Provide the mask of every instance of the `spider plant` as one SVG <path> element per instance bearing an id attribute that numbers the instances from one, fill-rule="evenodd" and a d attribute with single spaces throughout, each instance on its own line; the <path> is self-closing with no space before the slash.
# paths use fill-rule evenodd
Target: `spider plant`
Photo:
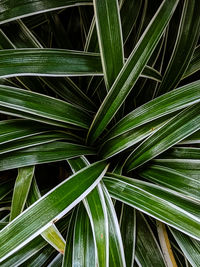
<path id="1" fill-rule="evenodd" d="M 0 0 L 0 266 L 74 266 L 124 267 L 199 266 L 200 260 L 200 77 L 200 6 L 198 0 L 50 0 L 21 1 Z"/>

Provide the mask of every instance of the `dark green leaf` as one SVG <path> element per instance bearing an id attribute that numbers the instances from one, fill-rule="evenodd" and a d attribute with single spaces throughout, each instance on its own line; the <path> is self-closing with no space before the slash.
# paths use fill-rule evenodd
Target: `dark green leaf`
<path id="1" fill-rule="evenodd" d="M 11 221 L 16 217 L 23 211 L 26 201 L 29 191 L 34 173 L 35 169 L 34 166 L 32 166 L 28 167 L 20 168 L 18 171 L 18 175 L 15 182 L 15 185 L 12 198 L 12 202 L 10 216 L 10 221 Z"/>
<path id="2" fill-rule="evenodd" d="M 98 55 L 90 53 L 57 49 L 36 49 L 14 49 L 4 50 L 0 51 L 0 58 L 1 64 L 0 73 L 0 77 L 6 77 L 31 75 L 52 76 L 70 76 L 93 75 L 97 75 L 102 74 L 102 71 L 100 59 Z"/>
<path id="3" fill-rule="evenodd" d="M 190 0 L 185 0 L 183 7 L 182 16 L 180 22 L 178 34 L 174 49 L 162 81 L 158 91 L 160 95 L 176 87 L 184 73 L 189 63 L 197 43 L 200 33 L 200 18 L 199 14 L 200 12 L 200 8 L 199 1 L 195 0 L 191 2 Z"/>
<path id="4" fill-rule="evenodd" d="M 76 137 L 75 139 L 74 136 L 63 132 L 56 132 L 52 131 L 54 132 L 49 132 L 41 134 L 23 138 L 18 140 L 11 141 L 8 143 L 2 144 L 0 147 L 0 155 L 6 153 L 31 147 L 44 144 L 53 142 L 54 141 L 62 140 L 69 141 L 76 141 Z"/>
<path id="5" fill-rule="evenodd" d="M 180 195 L 177 191 L 170 190 L 163 187 L 135 179 L 117 175 L 112 174 L 103 179 L 107 188 L 112 197 L 140 210 L 145 213 L 161 221 L 166 223 L 183 232 L 199 240 L 200 238 L 200 223 L 199 205 L 184 196 Z"/>
<path id="6" fill-rule="evenodd" d="M 198 103 L 190 107 L 181 112 L 169 121 L 151 136 L 147 139 L 139 146 L 136 148 L 128 159 L 125 168 L 129 171 L 137 167 L 155 157 L 163 152 L 175 144 L 179 142 L 196 131 L 200 129 L 200 116 L 199 112 L 200 104 Z"/>
<path id="7" fill-rule="evenodd" d="M 151 267 L 158 266 L 166 267 L 163 256 L 158 243 L 154 234 L 150 226 L 144 217 L 141 213 L 137 212 L 137 233 L 136 242 L 135 259 L 139 266 L 144 266 L 148 267 L 153 266 Z"/>
<path id="8" fill-rule="evenodd" d="M 119 16 L 119 8 L 117 0 L 110 1 L 104 0 L 94 0 L 95 17 L 99 44 L 101 58 L 104 75 L 105 83 L 108 90 L 110 89 L 122 67 L 124 62 L 123 46 L 120 17 Z"/>
<path id="9" fill-rule="evenodd" d="M 135 255 L 136 232 L 136 214 L 135 209 L 125 204 L 123 204 L 122 209 L 122 211 L 120 219 L 120 227 L 124 249 L 125 257 L 127 266 L 133 266 Z"/>
<path id="10" fill-rule="evenodd" d="M 93 121 L 88 134 L 88 141 L 93 143 L 103 131 L 125 100 L 130 91 L 142 72 L 159 40 L 177 5 L 178 1 L 176 0 L 170 0 L 166 1 L 163 1 L 158 12 L 155 15 L 145 32 L 142 36 L 134 49 L 128 59 L 124 66 L 121 70 L 113 85 L 100 107 Z"/>
<path id="11" fill-rule="evenodd" d="M 182 78 L 185 78 L 200 70 L 200 44 L 195 50 L 192 58 L 189 65 L 184 74 Z"/>
<path id="12" fill-rule="evenodd" d="M 140 174 L 143 178 L 145 178 L 150 181 L 155 182 L 155 183 L 166 187 L 166 188 L 170 188 L 179 192 L 186 196 L 190 197 L 200 203 L 200 182 L 197 180 L 183 174 L 170 168 L 168 168 L 161 166 L 156 165 L 152 165 L 141 171 Z"/>
<path id="13" fill-rule="evenodd" d="M 93 237 L 90 222 L 86 211 L 83 205 L 81 204 L 80 204 L 77 211 L 75 223 L 74 228 L 73 245 L 72 266 L 83 266 L 88 267 L 95 266 L 95 250 Z"/>
<path id="14" fill-rule="evenodd" d="M 118 266 L 122 266 L 122 267 L 126 266 L 124 251 L 120 229 L 117 217 L 113 203 L 109 194 L 106 187 L 103 184 L 102 188 L 103 186 L 104 195 L 107 208 L 108 217 L 109 235 L 109 266 L 118 267 Z"/>
<path id="15" fill-rule="evenodd" d="M 0 171 L 16 168 L 34 165 L 38 164 L 58 161 L 79 156 L 83 154 L 85 155 L 89 155 L 94 154 L 94 152 L 91 148 L 71 143 L 56 141 L 58 142 L 53 142 L 41 145 L 39 145 L 35 147 L 26 148 L 18 151 L 2 154 L 0 157 Z"/>
<path id="16" fill-rule="evenodd" d="M 113 127 L 109 133 L 106 138 L 109 139 L 124 133 L 135 128 L 158 118 L 174 112 L 182 109 L 192 104 L 200 102 L 200 80 L 197 81 L 179 88 L 172 91 L 154 99 L 141 106 L 130 113 L 126 116 Z"/>
<path id="17" fill-rule="evenodd" d="M 39 121 L 53 125 L 56 125 L 66 127 L 70 124 L 79 126 L 87 129 L 90 121 L 90 117 L 85 111 L 81 110 L 66 102 L 44 95 L 36 93 L 30 92 L 17 88 L 0 85 L 0 112 Z"/>
<path id="18" fill-rule="evenodd" d="M 100 152 L 99 150 L 100 156 L 101 154 L 103 158 L 108 158 L 117 154 L 134 145 L 138 143 L 150 135 L 154 133 L 169 120 L 169 115 L 164 117 L 145 124 L 136 128 L 111 139 L 110 139 L 104 143 L 103 144 L 100 148 Z"/>
<path id="19" fill-rule="evenodd" d="M 36 14 L 59 9 L 64 8 L 70 6 L 85 4 L 89 4 L 92 2 L 89 0 L 57 0 L 56 2 L 52 0 L 48 1 L 44 3 L 42 0 L 38 0 L 33 2 L 31 1 L 27 2 L 26 0 L 22 0 L 21 2 L 11 2 L 7 0 L 1 3 L 0 4 L 0 11 L 1 9 L 0 16 L 0 23 L 4 23 L 20 18 Z"/>
<path id="20" fill-rule="evenodd" d="M 27 209 L 7 226 L 0 232 L 0 261 L 2 261 L 30 241 L 36 236 L 41 233 L 46 229 L 54 222 L 60 218 L 76 205 L 79 202 L 98 184 L 104 174 L 106 170 L 106 162 L 98 162 L 87 167 L 72 176 L 64 181 L 41 198 Z"/>
<path id="21" fill-rule="evenodd" d="M 176 241 L 180 247 L 183 252 L 185 256 L 191 264 L 191 265 L 196 267 L 199 265 L 200 259 L 200 242 L 174 229 L 170 228 L 170 230 L 172 233 Z"/>
<path id="22" fill-rule="evenodd" d="M 95 244 L 97 257 L 97 261 L 99 265 L 99 267 L 108 266 L 109 256 L 108 250 L 109 248 L 108 224 L 108 218 L 105 201 L 104 196 L 102 190 L 101 184 L 99 184 L 83 201 L 89 217 L 92 228 Z M 79 158 L 75 158 L 68 161 L 74 173 L 82 168 L 86 167 L 89 163 L 84 156 Z"/>

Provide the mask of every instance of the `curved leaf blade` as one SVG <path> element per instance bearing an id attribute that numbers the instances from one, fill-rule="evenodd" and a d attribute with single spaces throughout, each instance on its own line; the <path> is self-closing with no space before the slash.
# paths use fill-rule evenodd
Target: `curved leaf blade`
<path id="1" fill-rule="evenodd" d="M 115 210 L 112 200 L 108 191 L 104 184 L 102 184 L 102 187 L 107 208 L 108 217 L 109 233 L 109 266 L 117 267 L 120 266 L 124 267 L 126 266 L 124 250 L 122 240 L 120 229 L 117 216 Z"/>
<path id="2" fill-rule="evenodd" d="M 30 241 L 35 237 L 41 233 L 46 229 L 54 222 L 60 218 L 76 205 L 79 202 L 97 185 L 103 176 L 106 170 L 106 162 L 97 162 L 85 168 L 72 176 L 47 193 L 27 209 L 0 232 L 0 261 L 2 261 L 21 247 Z M 15 235 L 12 233 L 15 232 Z"/>
<path id="3" fill-rule="evenodd" d="M 134 261 L 135 257 L 135 253 L 136 233 L 136 210 L 131 207 L 125 204 L 123 204 L 120 219 L 120 228 L 122 239 L 124 250 L 126 262 L 127 267 L 128 266 L 133 266 Z"/>
<path id="4" fill-rule="evenodd" d="M 19 150 L 44 144 L 49 143 L 56 141 L 63 140 L 70 142 L 71 141 L 76 143 L 77 139 L 72 135 L 62 132 L 57 132 L 51 131 L 53 132 L 49 132 L 31 136 L 27 137 L 17 140 L 10 140 L 10 142 L 3 144 L 0 147 L 0 155 L 4 154 L 5 153 L 9 153 L 14 151 Z"/>
<path id="5" fill-rule="evenodd" d="M 155 15 L 151 22 L 137 44 L 135 48 L 132 52 L 124 66 L 120 72 L 109 92 L 100 107 L 92 123 L 88 133 L 88 142 L 93 143 L 99 136 L 113 117 L 125 100 L 130 91 L 147 63 L 162 34 L 174 11 L 178 3 L 178 0 L 170 0 L 168 1 L 163 1 L 158 11 Z"/>
<path id="6" fill-rule="evenodd" d="M 175 229 L 170 228 L 170 230 L 176 241 L 180 247 L 184 254 L 186 258 L 187 258 L 191 265 L 196 267 L 199 265 L 200 259 L 200 242 L 180 232 Z"/>
<path id="7" fill-rule="evenodd" d="M 100 52 L 105 82 L 108 91 L 111 87 L 122 67 L 124 62 L 123 47 L 122 35 L 120 19 L 119 14 L 119 8 L 117 0 L 112 1 L 102 0 L 94 0 L 93 2 L 94 4 L 95 16 L 97 32 L 99 43 Z"/>
<path id="8" fill-rule="evenodd" d="M 106 138 L 107 139 L 113 138 L 124 133 L 153 120 L 166 115 L 182 109 L 193 104 L 200 102 L 200 82 L 199 80 L 192 83 L 183 86 L 177 89 L 171 91 L 150 101 L 139 107 L 127 115 L 114 126 L 107 135 Z"/>
<path id="9" fill-rule="evenodd" d="M 200 129 L 200 117 L 199 110 L 200 104 L 197 103 L 181 112 L 176 116 L 170 120 L 162 127 L 152 135 L 148 138 L 139 146 L 134 150 L 128 159 L 126 163 L 125 168 L 129 171 L 137 167 L 155 157 L 163 152 L 175 144 L 179 142 L 196 131 Z"/>
<path id="10" fill-rule="evenodd" d="M 72 262 L 72 266 L 84 266 L 86 267 L 95 266 L 95 249 L 90 222 L 86 211 L 83 205 L 80 204 L 77 211 L 74 228 L 73 243 Z"/>
<path id="11" fill-rule="evenodd" d="M 182 78 L 183 79 L 191 75 L 200 70 L 200 44 L 195 50 L 192 58 L 189 65 L 186 70 Z"/>
<path id="12" fill-rule="evenodd" d="M 27 137 L 36 135 L 51 129 L 52 131 L 54 128 L 53 126 L 49 126 L 35 122 L 33 123 L 32 121 L 23 119 L 15 119 L 13 120 L 6 120 L 0 121 L 0 127 L 1 131 L 0 138 L 0 144 L 6 144 L 10 142 L 22 139 Z"/>
<path id="13" fill-rule="evenodd" d="M 108 175 L 104 179 L 105 184 L 108 190 L 112 197 L 129 205 L 179 230 L 189 235 L 198 240 L 200 240 L 200 222 L 199 205 L 193 202 L 189 199 L 175 191 L 170 190 L 160 186 L 154 185 L 153 184 L 127 177 L 111 174 L 113 175 Z"/>
<path id="14" fill-rule="evenodd" d="M 109 262 L 109 249 L 108 218 L 105 201 L 102 189 L 101 184 L 98 184 L 96 188 L 94 188 L 92 192 L 89 194 L 87 196 L 83 201 L 84 204 L 89 217 L 92 229 L 94 241 L 95 243 L 95 248 L 97 256 L 97 260 L 99 267 L 108 266 Z M 82 156 L 82 157 L 72 159 L 68 160 L 69 163 L 74 173 L 82 168 L 83 168 L 89 164 L 89 163 L 86 158 Z"/>
<path id="15" fill-rule="evenodd" d="M 88 125 L 91 120 L 89 115 L 85 111 L 78 108 L 66 102 L 51 97 L 17 88 L 0 85 L 0 112 L 14 115 L 15 116 L 23 117 L 36 120 L 53 125 L 68 127 L 69 124 L 79 126 L 84 128 L 88 128 Z"/>
<path id="16" fill-rule="evenodd" d="M 46 230 L 41 233 L 42 237 L 50 244 L 59 252 L 62 254 L 64 254 L 65 245 L 66 245 L 64 240 L 61 234 L 58 230 L 56 226 L 53 224 L 46 229 Z M 27 203 L 29 206 L 38 200 L 41 196 L 39 189 L 37 185 L 36 179 L 34 178 L 31 185 L 30 191 L 28 196 Z"/>
<path id="17" fill-rule="evenodd" d="M 92 75 L 97 75 L 102 74 L 102 69 L 100 59 L 98 55 L 90 53 L 64 50 L 60 49 L 52 49 L 28 48 L 26 49 L 11 49 L 7 50 L 5 49 L 0 51 L 0 59 L 1 63 L 0 72 L 0 77 L 12 77 L 29 75 L 52 76 L 69 76 Z"/>
<path id="18" fill-rule="evenodd" d="M 29 166 L 31 167 L 19 168 L 18 171 L 18 176 L 17 176 L 14 188 L 12 199 L 11 209 L 10 216 L 10 221 L 11 221 L 16 217 L 23 211 L 26 201 L 29 191 L 34 173 L 35 169 L 35 166 Z"/>
<path id="19" fill-rule="evenodd" d="M 198 40 L 200 33 L 200 18 L 199 14 L 200 12 L 200 8 L 199 1 L 195 0 L 191 2 L 190 0 L 185 0 L 184 2 L 182 16 L 180 22 L 178 34 L 175 46 L 169 63 L 166 70 L 159 88 L 157 93 L 161 94 L 166 92 L 176 87 L 176 86 L 181 79 L 190 61 Z"/>
<path id="20" fill-rule="evenodd" d="M 123 151 L 140 142 L 141 141 L 154 133 L 160 128 L 169 120 L 169 116 L 165 117 L 152 121 L 136 128 L 130 131 L 118 136 L 108 140 L 100 147 L 99 154 L 104 158 L 109 158 Z"/>
<path id="21" fill-rule="evenodd" d="M 56 141 L 49 143 L 40 145 L 33 147 L 27 148 L 17 151 L 7 153 L 0 155 L 0 171 L 29 166 L 39 164 L 64 160 L 82 155 L 90 155 L 95 154 L 91 148 L 84 146 L 66 142 Z"/>
<path id="22" fill-rule="evenodd" d="M 6 23 L 20 18 L 32 15 L 60 9 L 76 5 L 87 4 L 91 4 L 91 0 L 59 0 L 55 2 L 55 1 L 51 0 L 44 3 L 42 0 L 38 0 L 33 2 L 31 1 L 27 2 L 26 0 L 21 1 L 20 3 L 18 2 L 10 2 L 9 0 L 3 1 L 5 2 L 0 3 L 0 11 L 1 9 L 0 16 L 0 24 Z"/>
<path id="23" fill-rule="evenodd" d="M 197 180 L 183 174 L 170 168 L 163 167 L 156 165 L 153 165 L 149 166 L 144 170 L 138 173 L 144 178 L 155 183 L 177 191 L 199 202 L 200 205 L 200 182 Z"/>
<path id="24" fill-rule="evenodd" d="M 155 267 L 153 266 L 166 267 L 163 256 L 158 243 L 152 230 L 150 226 L 143 215 L 139 212 L 137 212 L 137 227 L 136 225 L 137 229 L 136 235 L 137 233 L 136 244 L 135 255 L 135 259 L 139 266 L 148 266 Z"/>

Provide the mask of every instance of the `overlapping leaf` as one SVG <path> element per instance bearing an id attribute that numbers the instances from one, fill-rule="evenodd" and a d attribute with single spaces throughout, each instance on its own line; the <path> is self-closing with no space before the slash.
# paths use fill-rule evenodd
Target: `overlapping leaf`
<path id="1" fill-rule="evenodd" d="M 8 0 L 1 3 L 0 4 L 1 13 L 0 14 L 0 21 L 1 23 L 5 23 L 20 18 L 31 15 L 49 11 L 68 7 L 76 5 L 86 4 L 90 4 L 92 2 L 89 0 L 67 0 L 69 1 L 63 0 L 54 1 L 52 0 L 44 3 L 43 1 L 39 0 L 34 2 L 30 1 L 29 2 L 25 1 L 12 3 Z"/>
<path id="2" fill-rule="evenodd" d="M 98 162 L 85 168 L 79 172 L 64 181 L 56 187 L 41 198 L 14 220 L 6 227 L 0 232 L 0 238 L 1 242 L 0 251 L 0 255 L 1 261 L 5 259 L 31 240 L 50 226 L 53 221 L 57 220 L 69 211 L 74 206 L 86 196 L 97 184 L 101 179 L 105 172 L 106 163 L 102 162 Z M 13 230 L 16 233 L 13 236 Z M 31 219 L 34 217 L 34 220 Z"/>
<path id="3" fill-rule="evenodd" d="M 159 10 L 152 20 L 145 32 L 137 44 L 135 48 L 129 57 L 126 63 L 120 72 L 109 92 L 100 107 L 93 121 L 88 134 L 88 141 L 93 143 L 103 131 L 125 100 L 130 91 L 140 75 L 158 42 L 177 5 L 178 1 L 174 0 L 164 1 L 161 6 Z"/>
<path id="4" fill-rule="evenodd" d="M 128 159 L 125 168 L 130 171 L 130 170 L 135 168 L 155 157 L 169 148 L 183 139 L 190 135 L 196 131 L 200 129 L 200 116 L 199 112 L 200 104 L 198 103 L 186 109 L 170 120 L 162 127 L 151 136 L 143 142 L 140 146 L 136 148 Z"/>
<path id="5" fill-rule="evenodd" d="M 79 126 L 84 128 L 88 128 L 90 117 L 85 111 L 81 110 L 66 102 L 44 95 L 31 92 L 17 88 L 5 86 L 0 85 L 0 112 L 30 119 L 42 122 L 53 125 L 62 126 L 68 128 L 69 124 Z"/>
<path id="6" fill-rule="evenodd" d="M 187 198 L 176 191 L 170 190 L 163 187 L 131 178 L 121 176 L 112 174 L 112 175 L 107 176 L 104 179 L 105 184 L 111 196 L 119 200 L 140 210 L 145 213 L 154 217 L 193 237 L 198 240 L 200 239 L 200 223 L 199 205 L 195 202 L 191 201 L 190 198 Z"/>

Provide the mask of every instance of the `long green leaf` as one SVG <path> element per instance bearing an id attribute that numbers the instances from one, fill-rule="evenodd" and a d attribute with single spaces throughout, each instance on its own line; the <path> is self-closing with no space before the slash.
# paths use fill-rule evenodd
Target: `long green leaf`
<path id="1" fill-rule="evenodd" d="M 170 168 L 163 167 L 156 165 L 151 165 L 146 168 L 146 169 L 141 171 L 140 174 L 142 177 L 157 184 L 164 186 L 167 188 L 170 188 L 192 198 L 200 203 L 200 182 L 197 180 L 183 174 Z"/>
<path id="2" fill-rule="evenodd" d="M 0 155 L 6 153 L 35 146 L 61 140 L 70 141 L 76 142 L 77 141 L 74 137 L 73 135 L 67 134 L 60 132 L 56 132 L 52 131 L 54 132 L 45 133 L 33 136 L 27 137 L 24 138 L 19 140 L 11 141 L 8 143 L 2 144 L 0 147 Z"/>
<path id="3" fill-rule="evenodd" d="M 67 233 L 66 239 L 66 243 L 64 255 L 62 263 L 62 267 L 73 267 L 72 265 L 73 247 L 73 238 L 75 222 L 76 218 L 76 213 L 77 215 L 79 205 L 77 205 L 72 212 L 71 216 Z"/>
<path id="4" fill-rule="evenodd" d="M 13 193 L 11 209 L 10 216 L 10 221 L 11 221 L 16 217 L 23 211 L 26 201 L 28 195 L 35 169 L 34 166 L 29 166 L 31 167 L 19 168 L 18 172 L 18 176 L 17 176 Z"/>
<path id="5" fill-rule="evenodd" d="M 123 37 L 126 39 L 128 36 L 130 30 L 129 27 L 130 25 L 132 29 L 132 25 L 128 24 L 127 26 L 126 22 L 127 20 L 133 19 L 133 12 L 134 12 L 138 14 L 137 6 L 141 6 L 141 2 L 137 1 L 132 1 L 131 6 L 132 4 L 132 10 L 130 7 L 130 2 L 128 1 L 126 1 L 126 3 L 123 2 L 122 10 L 124 19 L 124 21 L 122 17 L 122 29 L 124 23 L 124 31 L 126 32 L 125 35 L 123 33 Z M 85 51 L 91 51 L 95 52 L 99 50 L 97 48 L 96 50 L 97 43 L 98 45 L 97 38 L 96 34 L 97 36 L 95 25 L 95 21 L 93 20 L 91 24 L 91 27 L 88 34 L 85 47 Z M 158 81 L 159 82 L 161 82 L 162 78 L 161 74 L 155 69 L 151 67 L 146 65 L 144 69 L 141 74 L 141 77 L 143 77 Z M 127 10 L 128 8 L 129 16 L 127 16 L 127 15 Z"/>
<path id="6" fill-rule="evenodd" d="M 174 229 L 170 228 L 170 230 L 174 237 L 176 241 L 180 247 L 186 257 L 193 267 L 198 267 L 200 260 L 200 242 Z"/>
<path id="7" fill-rule="evenodd" d="M 33 123 L 32 121 L 20 119 L 17 119 L 13 120 L 6 120 L 0 121 L 0 143 L 1 145 L 7 143 L 11 141 L 14 141 L 38 134 L 45 132 L 49 129 L 53 130 L 55 128 L 52 126 L 49 127 L 49 126 L 35 122 Z"/>
<path id="8" fill-rule="evenodd" d="M 82 155 L 90 155 L 95 153 L 92 149 L 85 146 L 74 144 L 72 143 L 55 141 L 50 143 L 40 145 L 33 147 L 27 148 L 17 151 L 7 153 L 0 155 L 0 171 L 23 167 L 28 166 L 44 163 L 53 162 L 75 157 Z"/>
<path id="9" fill-rule="evenodd" d="M 96 248 L 97 260 L 99 267 L 108 266 L 109 256 L 108 250 L 109 248 L 108 225 L 108 221 L 105 201 L 101 186 L 100 183 L 91 193 L 87 195 L 87 196 L 83 201 L 84 204 L 90 219 Z M 68 160 L 69 163 L 74 173 L 82 168 L 86 167 L 89 163 L 86 159 L 85 157 L 78 157 L 80 158 L 76 158 Z"/>
<path id="10" fill-rule="evenodd" d="M 16 267 L 21 265 L 22 264 L 32 256 L 36 254 L 38 252 L 48 244 L 41 236 L 38 236 L 22 248 L 9 257 L 4 261 L 1 264 L 2 267 Z"/>
<path id="11" fill-rule="evenodd" d="M 120 12 L 121 21 L 123 37 L 124 44 L 125 44 L 136 22 L 139 15 L 140 10 L 142 3 L 142 1 L 132 0 L 134 1 L 124 0 L 126 1 L 121 1 L 122 4 Z"/>
<path id="12" fill-rule="evenodd" d="M 64 240 L 61 234 L 58 230 L 56 226 L 53 224 L 46 229 L 46 230 L 41 233 L 42 237 L 58 251 L 63 254 L 64 254 L 65 245 L 66 245 Z M 39 189 L 36 182 L 36 181 L 35 177 L 32 182 L 27 202 L 29 206 L 38 200 L 41 196 Z"/>
<path id="13" fill-rule="evenodd" d="M 127 96 L 131 90 L 133 86 L 138 79 L 140 75 L 158 42 L 178 3 L 178 1 L 176 0 L 163 1 L 163 2 L 149 25 L 137 44 L 115 81 L 112 87 L 104 100 L 97 113 L 93 121 L 88 134 L 88 141 L 93 143 L 103 131 L 125 100 Z"/>
<path id="14" fill-rule="evenodd" d="M 146 266 L 150 267 L 158 266 L 166 267 L 163 256 L 158 243 L 154 234 L 150 226 L 144 217 L 141 213 L 137 212 L 137 235 L 136 242 L 135 259 L 139 266 Z"/>
<path id="15" fill-rule="evenodd" d="M 157 158 L 159 159 L 154 159 L 152 162 L 159 165 L 164 166 L 171 168 L 178 169 L 176 170 L 181 171 L 181 169 L 184 173 L 186 170 L 193 171 L 198 171 L 199 173 L 200 167 L 200 160 L 196 159 L 167 159 Z"/>
<path id="16" fill-rule="evenodd" d="M 179 113 L 179 114 L 169 121 L 155 133 L 147 139 L 139 146 L 136 148 L 128 159 L 126 163 L 126 167 L 125 168 L 129 171 L 137 167 L 155 157 L 183 139 L 200 129 L 200 116 L 199 112 L 200 104 L 198 103 Z"/>
<path id="17" fill-rule="evenodd" d="M 158 158 L 153 160 L 154 163 L 157 164 L 171 168 L 173 168 L 184 173 L 185 173 L 185 175 L 195 179 L 198 180 L 200 167 L 200 150 L 199 148 L 189 147 L 176 147 L 170 149 L 163 154 Z"/>
<path id="18" fill-rule="evenodd" d="M 121 27 L 122 27 L 123 37 L 124 42 L 125 44 L 129 36 L 139 14 L 140 9 L 142 2 L 140 1 L 135 0 L 130 2 L 131 1 L 124 0 L 126 1 L 120 1 L 119 4 L 120 9 Z M 85 51 L 90 51 L 95 52 L 99 51 L 98 46 L 97 34 L 95 22 L 95 16 L 91 23 L 89 31 L 87 37 L 85 45 Z"/>
<path id="19" fill-rule="evenodd" d="M 99 267 L 104 266 L 109 266 L 108 262 L 109 262 L 109 243 L 108 222 L 108 218 L 105 201 L 102 190 L 101 185 L 99 185 L 84 199 L 84 203 L 89 216 L 92 228 L 97 250 L 97 258 L 99 266 Z"/>
<path id="20" fill-rule="evenodd" d="M 113 203 L 111 198 L 108 192 L 106 187 L 102 184 L 105 200 L 107 208 L 108 217 L 109 233 L 109 266 L 118 267 L 118 266 L 122 266 L 122 267 L 126 266 L 124 250 L 122 240 L 120 229 L 117 217 Z"/>
<path id="21" fill-rule="evenodd" d="M 42 77 L 42 81 L 50 88 L 55 92 L 68 101 L 72 103 L 75 103 L 86 108 L 87 106 L 93 107 L 94 105 L 90 99 L 75 85 L 69 77 L 63 78 L 56 78 L 51 77 L 51 79 L 48 77 Z M 12 42 L 13 46 L 9 47 L 5 45 L 3 47 L 4 49 L 13 48 L 42 48 L 42 46 L 39 42 L 27 27 L 21 20 L 17 20 L 17 21 L 4 25 L 4 32 L 6 32 L 6 35 L 10 42 Z M 22 80 L 23 84 L 27 85 L 31 78 L 29 77 L 20 77 L 20 81 Z M 38 87 L 36 83 L 36 86 L 28 86 L 32 88 Z M 37 80 L 34 76 L 34 85 Z M 1 34 L 1 30 L 0 33 Z"/>
<path id="22" fill-rule="evenodd" d="M 190 147 L 174 147 L 168 150 L 164 153 L 162 155 L 163 158 L 178 159 L 176 158 L 183 159 L 200 159 L 200 148 Z"/>
<path id="23" fill-rule="evenodd" d="M 185 145 L 190 144 L 199 144 L 200 142 L 200 131 L 198 131 L 196 132 L 180 142 L 179 144 L 184 144 L 182 145 L 187 144 Z"/>
<path id="24" fill-rule="evenodd" d="M 166 70 L 161 84 L 158 91 L 160 95 L 176 87 L 185 71 L 190 61 L 198 40 L 200 33 L 200 18 L 199 14 L 200 12 L 200 8 L 199 1 L 195 0 L 191 2 L 190 0 L 185 0 L 184 2 L 182 16 L 180 22 L 178 34 L 175 46 L 169 63 Z"/>
<path id="25" fill-rule="evenodd" d="M 136 232 L 136 210 L 131 207 L 125 204 L 123 204 L 120 219 L 120 227 L 122 239 L 124 250 L 126 262 L 127 267 L 128 266 L 133 266 L 135 255 Z"/>
<path id="26" fill-rule="evenodd" d="M 64 181 L 41 198 L 37 201 L 14 220 L 0 232 L 0 261 L 2 261 L 30 241 L 36 236 L 41 233 L 46 229 L 54 222 L 60 218 L 76 205 L 79 202 L 98 184 L 104 174 L 106 170 L 106 162 L 98 162 L 85 168 Z M 14 231 L 15 235 L 12 235 Z"/>
<path id="27" fill-rule="evenodd" d="M 172 226 L 177 229 L 195 238 L 196 239 L 200 240 L 200 222 L 199 205 L 182 195 L 175 191 L 167 189 L 166 188 L 142 181 L 122 176 L 112 174 L 103 179 L 108 190 L 112 197 L 132 206 L 153 217 Z"/>
<path id="28" fill-rule="evenodd" d="M 124 62 L 123 47 L 122 35 L 120 19 L 119 14 L 119 8 L 117 0 L 112 1 L 102 0 L 93 0 L 94 4 L 95 16 L 97 31 L 99 43 L 102 66 L 104 74 L 105 83 L 108 90 L 110 89 L 122 67 Z"/>
<path id="29" fill-rule="evenodd" d="M 108 158 L 117 154 L 134 145 L 138 143 L 149 136 L 150 135 L 154 133 L 161 127 L 169 120 L 169 116 L 165 116 L 165 117 L 152 121 L 136 128 L 130 131 L 118 136 L 111 139 L 110 139 L 101 145 L 99 153 L 103 158 Z"/>
<path id="30" fill-rule="evenodd" d="M 20 76 L 43 76 L 47 84 L 52 88 L 52 83 L 47 80 L 46 76 L 53 76 L 57 77 L 70 76 L 82 76 L 89 75 L 87 76 L 102 75 L 102 67 L 100 59 L 99 54 L 90 53 L 75 51 L 61 49 L 31 48 L 21 49 L 3 49 L 0 53 L 0 60 L 1 64 L 0 71 L 0 77 L 4 78 Z M 142 75 L 155 79 L 160 79 L 160 75 L 157 71 L 150 67 L 146 67 Z M 85 96 L 81 91 L 76 89 L 78 96 L 88 100 Z"/>
<path id="31" fill-rule="evenodd" d="M 121 120 L 111 129 L 109 133 L 106 137 L 106 139 L 109 139 L 124 133 L 153 120 L 166 115 L 182 109 L 192 104 L 200 102 L 200 79 L 198 81 L 191 83 L 167 93 L 150 101 L 139 107 L 130 113 Z"/>
<path id="32" fill-rule="evenodd" d="M 0 51 L 0 58 L 1 64 L 0 73 L 0 77 L 6 77 L 31 75 L 52 76 L 67 76 L 94 75 L 98 75 L 102 73 L 101 63 L 99 56 L 91 53 L 79 52 L 65 50 L 59 49 L 36 49 L 14 49 L 4 50 Z"/>
<path id="33" fill-rule="evenodd" d="M 187 176 L 189 176 L 189 177 L 197 180 L 198 182 L 200 179 L 200 168 L 199 170 L 197 169 L 198 170 L 192 169 L 178 169 L 176 170 L 182 173 Z"/>
<path id="34" fill-rule="evenodd" d="M 31 1 L 27 2 L 26 0 L 22 0 L 21 2 L 11 2 L 7 0 L 1 3 L 0 4 L 0 11 L 1 9 L 0 16 L 0 24 L 4 23 L 24 17 L 45 12 L 64 8 L 83 4 L 92 4 L 90 0 L 59 0 L 55 2 L 55 1 L 51 0 L 44 3 L 42 0 L 38 0 L 33 2 Z"/>
<path id="35" fill-rule="evenodd" d="M 0 85 L 0 112 L 14 115 L 15 116 L 23 117 L 36 120 L 53 125 L 56 125 L 66 127 L 70 124 L 79 126 L 87 129 L 90 121 L 90 118 L 85 111 L 81 110 L 66 102 L 50 97 L 41 94 L 30 92 L 17 88 Z"/>
<path id="36" fill-rule="evenodd" d="M 93 237 L 90 222 L 86 211 L 83 205 L 80 204 L 77 211 L 75 223 L 74 228 L 73 245 L 72 266 L 83 266 L 88 267 L 95 266 L 95 249 Z"/>
<path id="37" fill-rule="evenodd" d="M 185 78 L 200 70 L 200 44 L 195 50 L 192 58 L 189 65 L 186 70 L 182 78 Z"/>

